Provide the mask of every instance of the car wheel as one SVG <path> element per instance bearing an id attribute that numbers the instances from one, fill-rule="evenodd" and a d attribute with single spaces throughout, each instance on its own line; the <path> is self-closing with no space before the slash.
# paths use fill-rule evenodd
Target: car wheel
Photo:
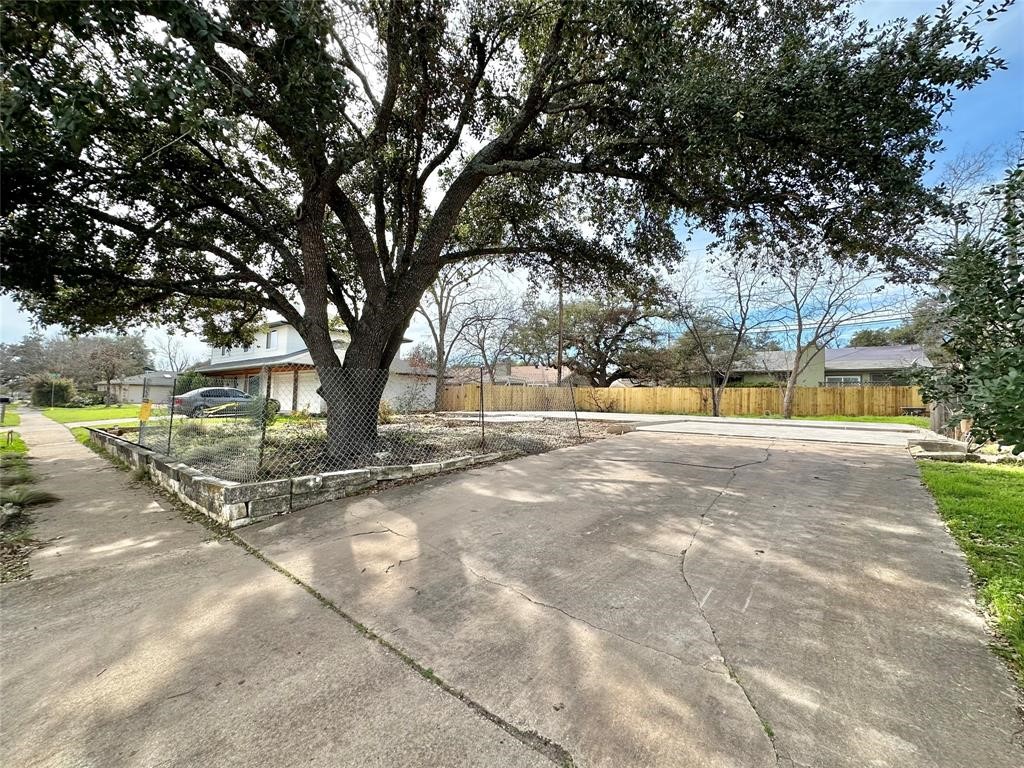
<path id="1" fill-rule="evenodd" d="M 201 418 L 205 416 L 205 409 L 201 406 L 197 406 L 189 414 L 191 418 Z"/>

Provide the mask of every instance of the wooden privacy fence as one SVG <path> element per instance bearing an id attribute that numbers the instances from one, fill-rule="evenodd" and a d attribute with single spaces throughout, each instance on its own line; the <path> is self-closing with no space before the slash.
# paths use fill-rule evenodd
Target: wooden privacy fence
<path id="1" fill-rule="evenodd" d="M 865 387 L 805 387 L 796 389 L 794 416 L 877 416 L 900 415 L 902 407 L 925 407 L 917 386 L 869 386 Z M 711 414 L 710 392 L 706 389 L 679 387 L 593 388 L 578 386 L 574 391 L 576 406 L 579 411 L 606 411 L 630 413 Z M 484 409 L 489 411 L 564 410 L 569 407 L 564 388 L 516 386 L 484 384 L 483 389 Z M 721 415 L 781 413 L 783 393 L 779 388 L 729 388 L 722 394 Z M 474 411 L 480 408 L 480 384 L 465 384 L 446 387 L 443 396 L 443 411 Z M 554 409 L 552 403 L 564 404 Z"/>

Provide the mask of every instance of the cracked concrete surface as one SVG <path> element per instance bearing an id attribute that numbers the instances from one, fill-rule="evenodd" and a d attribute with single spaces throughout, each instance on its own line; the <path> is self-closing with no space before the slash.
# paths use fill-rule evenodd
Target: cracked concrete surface
<path id="1" fill-rule="evenodd" d="M 743 440 L 686 435 L 637 433 L 316 508 L 242 532 L 246 541 L 491 711 L 564 747 L 578 766 L 813 766 L 823 768 L 974 766 L 1000 768 L 1022 764 L 1014 693 L 1007 671 L 989 650 L 961 557 L 938 520 L 906 452 L 889 447 Z"/>
<path id="2" fill-rule="evenodd" d="M 636 433 L 315 507 L 241 532 L 248 551 L 179 520 L 165 504 L 60 434 L 44 430 L 35 436 L 51 481 L 76 490 L 73 498 L 43 513 L 41 534 L 66 536 L 33 558 L 38 580 L 3 587 L 3 717 L 0 762 L 15 765 L 526 765 L 835 768 L 1004 768 L 1024 763 L 1009 675 L 988 648 L 962 559 L 940 523 L 905 451 L 889 447 L 738 439 L 658 432 Z"/>
<path id="3" fill-rule="evenodd" d="M 735 669 L 726 658 L 719 636 L 704 610 L 705 603 L 711 595 L 713 588 L 709 588 L 703 599 L 699 598 L 686 572 L 686 558 L 704 527 L 708 517 L 722 498 L 728 493 L 740 469 L 767 463 L 771 456 L 772 442 L 766 450 L 763 458 L 727 467 L 732 471 L 729 478 L 709 504 L 700 514 L 698 523 L 687 545 L 682 551 L 679 566 L 681 576 L 690 592 L 699 614 L 706 624 L 722 657 L 730 678 L 741 690 L 747 702 L 761 724 L 772 749 L 777 765 L 781 759 L 774 737 L 774 733 L 752 699 L 750 693 L 740 680 Z M 687 464 L 679 462 L 668 462 L 682 465 L 718 469 L 724 468 L 707 465 Z"/>

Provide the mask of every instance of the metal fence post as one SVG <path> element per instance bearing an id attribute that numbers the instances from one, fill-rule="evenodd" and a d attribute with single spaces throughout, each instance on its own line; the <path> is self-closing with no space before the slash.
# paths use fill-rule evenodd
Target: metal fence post
<path id="1" fill-rule="evenodd" d="M 269 402 L 271 397 L 272 375 L 270 368 L 265 368 L 266 382 L 266 393 L 264 401 L 261 406 L 262 410 L 260 419 L 261 429 L 258 458 L 257 472 L 262 470 L 264 457 L 266 434 L 269 410 Z"/>
<path id="2" fill-rule="evenodd" d="M 174 410 L 174 402 L 177 386 L 177 375 L 172 380 L 168 404 L 169 410 L 168 432 L 166 453 L 170 458 L 172 447 L 173 422 Z"/>
<path id="3" fill-rule="evenodd" d="M 485 449 L 486 439 L 484 409 L 484 370 L 482 366 L 479 369 L 479 394 L 480 416 L 481 440 L 481 449 Z"/>
<path id="4" fill-rule="evenodd" d="M 138 435 L 137 440 L 139 445 L 145 445 L 145 440 L 146 422 L 142 420 L 140 414 Z M 148 388 L 149 382 L 148 378 L 144 375 L 143 379 L 142 396 L 141 401 L 143 405 L 148 401 Z"/>
<path id="5" fill-rule="evenodd" d="M 571 381 L 568 384 L 570 392 L 576 426 L 579 439 L 582 439 L 582 435 L 578 416 L 578 412 L 575 398 L 574 387 Z"/>

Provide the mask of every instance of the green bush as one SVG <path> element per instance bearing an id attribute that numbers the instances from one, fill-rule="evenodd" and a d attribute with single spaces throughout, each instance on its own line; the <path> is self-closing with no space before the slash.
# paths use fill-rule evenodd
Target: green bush
<path id="1" fill-rule="evenodd" d="M 69 400 L 66 404 L 66 407 L 75 408 L 82 408 L 93 407 L 105 404 L 105 397 L 103 393 L 97 392 L 80 392 Z"/>
<path id="2" fill-rule="evenodd" d="M 40 377 L 32 380 L 29 385 L 32 405 L 39 407 L 60 406 L 65 406 L 76 397 L 77 391 L 74 383 L 71 379 L 61 378 L 52 379 L 47 377 Z"/>
<path id="3" fill-rule="evenodd" d="M 187 371 L 178 375 L 174 383 L 174 394 L 179 395 L 199 388 L 211 386 L 219 386 L 218 382 L 196 371 Z"/>

